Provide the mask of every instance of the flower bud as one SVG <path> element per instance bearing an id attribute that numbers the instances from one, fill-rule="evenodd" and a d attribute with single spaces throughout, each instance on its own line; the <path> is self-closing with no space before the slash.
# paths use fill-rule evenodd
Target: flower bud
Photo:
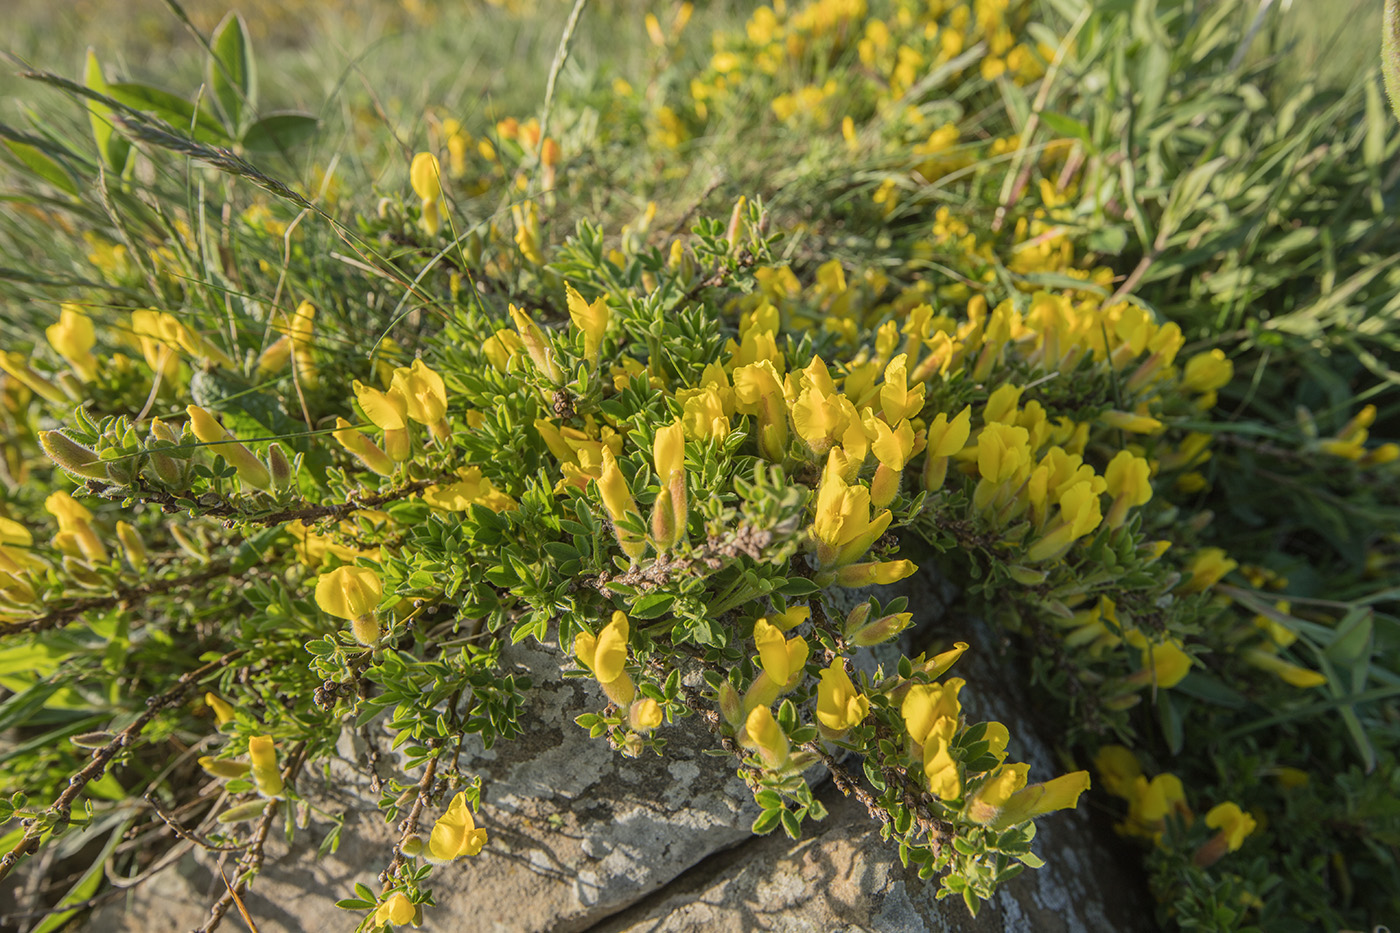
<path id="1" fill-rule="evenodd" d="M 334 439 L 360 460 L 363 465 L 378 475 L 385 476 L 391 475 L 395 470 L 394 462 L 384 451 L 367 436 L 355 428 L 343 418 L 337 416 L 336 429 L 333 433 Z"/>
<path id="2" fill-rule="evenodd" d="M 245 778 L 248 774 L 251 767 L 245 762 L 241 762 L 228 759 L 218 759 L 211 756 L 203 756 L 198 759 L 198 763 L 204 771 L 214 777 L 226 780 Z"/>
<path id="3" fill-rule="evenodd" d="M 424 845 L 420 836 L 412 835 L 401 844 L 400 848 L 404 855 L 411 858 L 416 857 L 422 852 Z"/>
<path id="4" fill-rule="evenodd" d="M 213 711 L 217 724 L 221 726 L 235 718 L 235 710 L 229 703 L 212 692 L 206 692 L 204 699 L 206 704 Z"/>
<path id="5" fill-rule="evenodd" d="M 293 467 L 280 444 L 274 442 L 269 448 L 267 455 L 268 465 L 273 487 L 276 491 L 282 491 L 288 489 L 294 481 L 295 477 Z"/>
<path id="6" fill-rule="evenodd" d="M 249 821 L 262 816 L 270 802 L 266 800 L 255 800 L 231 808 L 220 815 L 217 819 L 217 823 L 224 824 Z"/>
<path id="7" fill-rule="evenodd" d="M 147 561 L 147 552 L 143 541 L 134 527 L 125 521 L 117 521 L 116 526 L 116 533 L 122 548 L 124 557 L 132 570 L 139 574 L 145 568 Z"/>
<path id="8" fill-rule="evenodd" d="M 220 454 L 235 468 L 241 481 L 257 489 L 266 490 L 271 487 L 271 477 L 266 467 L 241 443 L 218 422 L 211 413 L 196 405 L 189 405 L 186 410 L 190 420 L 191 429 L 198 440 L 205 444 L 218 447 L 213 453 Z"/>
<path id="9" fill-rule="evenodd" d="M 726 680 L 720 684 L 717 697 L 721 715 L 730 726 L 737 728 L 742 721 L 742 703 L 741 698 L 736 689 Z"/>
<path id="10" fill-rule="evenodd" d="M 861 627 L 847 636 L 849 641 L 856 646 L 867 647 L 883 643 L 896 636 L 910 626 L 912 613 L 904 612 L 887 615 L 876 621 Z"/>
<path id="11" fill-rule="evenodd" d="M 108 476 L 106 465 L 99 458 L 96 452 L 78 443 L 59 431 L 40 431 L 39 438 L 41 447 L 53 462 L 70 474 L 83 478 L 106 480 Z"/>
<path id="12" fill-rule="evenodd" d="M 110 744 L 116 738 L 113 733 L 105 731 L 95 731 L 71 736 L 70 741 L 75 747 L 91 749 L 102 748 Z"/>

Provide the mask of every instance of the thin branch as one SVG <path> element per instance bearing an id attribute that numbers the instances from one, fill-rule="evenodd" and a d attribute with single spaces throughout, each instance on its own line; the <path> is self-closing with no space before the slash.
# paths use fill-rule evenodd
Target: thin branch
<path id="1" fill-rule="evenodd" d="M 345 502 L 315 505 L 303 502 L 295 506 L 269 512 L 248 511 L 228 501 L 205 504 L 150 487 L 138 478 L 136 491 L 133 495 L 129 486 L 109 492 L 86 487 L 88 492 L 101 498 L 122 500 L 131 499 L 160 505 L 165 512 L 172 513 L 194 508 L 201 516 L 254 525 L 271 526 L 297 521 L 309 524 L 325 519 L 341 520 L 356 511 L 376 508 L 391 501 L 408 498 L 451 478 L 450 473 L 440 477 L 415 481 L 369 496 L 354 495 Z"/>
<path id="2" fill-rule="evenodd" d="M 401 835 L 390 864 L 380 878 L 386 882 L 398 876 L 407 860 L 404 848 L 409 839 L 416 835 L 423 810 L 431 793 L 439 758 L 443 749 L 437 748 L 428 760 L 424 773 L 417 785 L 417 793 L 408 815 L 400 825 Z"/>
<path id="3" fill-rule="evenodd" d="M 244 649 L 236 649 L 180 677 L 172 687 L 146 701 L 146 710 L 102 748 L 95 750 L 88 765 L 69 779 L 68 785 L 42 817 L 30 820 L 24 835 L 9 852 L 0 858 L 0 880 L 4 879 L 22 858 L 37 851 L 41 836 L 47 831 L 59 832 L 69 823 L 72 807 L 88 784 L 102 777 L 113 758 L 132 743 L 139 735 L 163 710 L 178 703 L 189 689 L 207 675 L 225 667 L 244 653 Z"/>

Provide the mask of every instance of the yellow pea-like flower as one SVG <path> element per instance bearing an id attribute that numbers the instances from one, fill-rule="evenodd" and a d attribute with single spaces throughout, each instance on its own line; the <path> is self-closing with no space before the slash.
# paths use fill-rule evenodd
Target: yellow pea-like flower
<path id="1" fill-rule="evenodd" d="M 284 788 L 282 776 L 278 767 L 274 740 L 268 736 L 254 736 L 249 739 L 249 757 L 251 761 L 252 776 L 260 794 L 270 798 L 276 798 L 282 795 Z"/>
<path id="2" fill-rule="evenodd" d="M 829 667 L 821 672 L 816 713 L 817 721 L 829 737 L 837 737 L 862 722 L 868 713 L 870 704 L 869 699 L 858 692 L 845 669 L 844 659 L 837 657 Z"/>
<path id="3" fill-rule="evenodd" d="M 606 333 L 611 317 L 611 312 L 604 297 L 600 296 L 591 303 L 586 302 L 578 291 L 571 285 L 566 285 L 567 305 L 572 322 L 584 336 L 585 357 L 591 365 L 597 366 L 603 338 Z"/>
<path id="4" fill-rule="evenodd" d="M 417 926 L 418 909 L 402 891 L 395 891 L 379 905 L 374 916 L 374 923 L 379 926 L 390 924 L 397 926 L 410 924 Z"/>
<path id="5" fill-rule="evenodd" d="M 788 738 L 774 718 L 768 706 L 761 705 L 754 708 L 745 719 L 745 744 L 757 750 L 764 762 L 771 768 L 779 768 L 788 761 L 790 749 Z"/>
<path id="6" fill-rule="evenodd" d="M 473 816 L 467 804 L 465 792 L 459 792 L 452 800 L 443 816 L 436 821 L 429 837 L 428 852 L 435 861 L 448 862 L 460 857 L 477 855 L 488 840 L 487 830 L 476 827 Z"/>
<path id="7" fill-rule="evenodd" d="M 640 516 L 626 479 L 622 475 L 611 449 L 604 447 L 601 453 L 602 467 L 597 483 L 603 502 L 613 521 L 616 535 L 622 549 L 630 558 L 637 559 L 645 554 L 647 545 L 644 537 L 624 528 L 620 523 L 625 518 L 630 517 L 639 522 Z"/>
<path id="8" fill-rule="evenodd" d="M 61 308 L 59 321 L 46 329 L 46 335 L 51 346 L 68 362 L 79 379 L 84 382 L 91 382 L 97 374 L 97 360 L 91 351 L 96 342 L 94 326 L 90 318 L 75 305 L 66 302 Z"/>
<path id="9" fill-rule="evenodd" d="M 429 236 L 438 234 L 442 224 L 441 198 L 442 193 L 439 162 L 433 154 L 426 152 L 419 152 L 413 159 L 410 168 L 410 181 L 415 192 L 422 201 L 422 225 Z"/>
<path id="10" fill-rule="evenodd" d="M 395 370 L 391 383 L 390 393 L 397 391 L 404 401 L 404 413 L 412 420 L 430 427 L 435 438 L 445 442 L 450 432 L 445 418 L 447 403 L 445 386 L 442 377 L 419 359 L 414 361 L 411 367 L 401 367 Z"/>
<path id="11" fill-rule="evenodd" d="M 316 602 L 321 609 L 331 615 L 351 622 L 353 634 L 359 643 L 368 647 L 377 642 L 382 632 L 374 615 L 382 596 L 382 584 L 377 574 L 368 568 L 353 566 L 341 566 L 318 577 L 315 595 Z"/>

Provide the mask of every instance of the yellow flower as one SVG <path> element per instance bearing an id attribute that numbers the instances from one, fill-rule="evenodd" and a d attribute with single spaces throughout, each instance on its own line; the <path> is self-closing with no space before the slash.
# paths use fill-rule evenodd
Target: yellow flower
<path id="1" fill-rule="evenodd" d="M 403 400 L 405 415 L 414 421 L 431 427 L 436 438 L 445 441 L 448 431 L 445 418 L 446 410 L 446 399 L 445 386 L 442 377 L 425 365 L 421 359 L 413 362 L 411 367 L 396 369 L 391 382 L 391 393 L 396 391 Z"/>
<path id="2" fill-rule="evenodd" d="M 1104 411 L 1098 420 L 1107 427 L 1119 429 L 1127 433 L 1133 433 L 1153 435 L 1162 432 L 1165 428 L 1162 422 L 1149 416 L 1116 410 Z"/>
<path id="3" fill-rule="evenodd" d="M 786 687 L 800 676 L 810 649 L 804 638 L 785 639 L 783 633 L 765 618 L 760 618 L 754 624 L 754 640 L 759 653 L 762 669 L 772 682 L 780 687 Z"/>
<path id="4" fill-rule="evenodd" d="M 460 792 L 455 795 L 444 815 L 437 820 L 430 834 L 428 850 L 432 858 L 438 861 L 447 862 L 463 856 L 476 856 L 487 841 L 487 830 L 476 827 L 471 812 L 467 805 L 465 792 Z"/>
<path id="5" fill-rule="evenodd" d="M 884 383 L 880 391 L 881 406 L 885 421 L 892 426 L 904 420 L 917 416 L 923 408 L 926 384 L 921 382 L 911 391 L 907 384 L 907 354 L 901 353 L 893 358 L 885 369 Z"/>
<path id="6" fill-rule="evenodd" d="M 1167 689 L 1176 686 L 1190 671 L 1193 661 L 1182 649 L 1180 642 L 1174 639 L 1168 639 L 1158 643 L 1151 643 L 1140 630 L 1132 629 L 1124 633 L 1124 640 L 1140 650 L 1143 670 L 1127 679 L 1130 684 L 1153 684 L 1160 689 Z"/>
<path id="7" fill-rule="evenodd" d="M 497 371 L 503 373 L 507 372 L 510 359 L 525 347 L 517 332 L 504 328 L 497 331 L 483 343 L 482 350 L 487 359 Z"/>
<path id="8" fill-rule="evenodd" d="M 640 516 L 626 479 L 622 475 L 611 449 L 605 446 L 601 451 L 602 467 L 597 482 L 601 498 L 614 523 L 614 530 L 620 546 L 625 554 L 636 560 L 645 554 L 647 545 L 644 537 L 624 528 L 621 524 L 625 518 L 640 523 Z"/>
<path id="9" fill-rule="evenodd" d="M 593 674 L 611 700 L 621 706 L 632 703 L 635 687 L 625 669 L 630 631 L 629 621 L 626 614 L 615 610 L 611 620 L 596 637 L 585 630 L 577 634 L 573 647 L 576 658 Z"/>
<path id="10" fill-rule="evenodd" d="M 757 750 L 764 762 L 771 768 L 780 768 L 788 762 L 790 747 L 787 737 L 772 715 L 770 708 L 764 705 L 759 705 L 750 711 L 745 720 L 745 734 L 743 744 Z"/>
<path id="11" fill-rule="evenodd" d="M 90 511 L 75 500 L 65 491 L 60 490 L 49 495 L 45 501 L 45 509 L 57 519 L 60 534 L 73 536 L 69 539 L 76 542 L 82 556 L 89 560 L 101 563 L 107 560 L 107 550 L 90 523 L 93 516 Z"/>
<path id="12" fill-rule="evenodd" d="M 645 733 L 653 730 L 659 727 L 663 720 L 663 712 L 659 703 L 650 697 L 635 701 L 629 708 L 629 722 L 634 731 Z"/>
<path id="13" fill-rule="evenodd" d="M 418 909 L 402 891 L 395 891 L 377 908 L 373 921 L 375 925 L 381 926 L 388 924 L 399 926 L 410 924 L 417 926 Z"/>
<path id="14" fill-rule="evenodd" d="M 916 684 L 911 686 L 901 705 L 901 715 L 911 738 L 917 745 L 925 745 L 935 732 L 946 730 L 949 739 L 955 730 L 961 711 L 958 695 L 965 684 L 962 678 L 953 678 L 942 684 Z"/>
<path id="15" fill-rule="evenodd" d="M 684 537 L 688 508 L 684 461 L 685 432 L 682 422 L 677 421 L 657 431 L 653 444 L 654 465 L 661 482 L 661 489 L 655 501 L 652 516 L 652 536 L 659 550 L 670 550 Z"/>
<path id="16" fill-rule="evenodd" d="M 853 562 L 865 553 L 884 532 L 893 518 L 889 510 L 883 510 L 872 520 L 870 516 L 870 492 L 862 485 L 848 485 L 841 475 L 841 459 L 834 448 L 829 455 L 818 491 L 811 533 L 817 544 L 817 560 L 822 569 L 834 569 Z"/>
<path id="17" fill-rule="evenodd" d="M 926 459 L 922 478 L 925 489 L 932 493 L 942 487 L 946 478 L 948 459 L 963 449 L 967 442 L 970 434 L 971 405 L 969 405 L 950 420 L 947 413 L 940 412 L 929 425 L 927 433 Z"/>
<path id="18" fill-rule="evenodd" d="M 1142 767 L 1131 751 L 1123 745 L 1111 744 L 1101 747 L 1094 757 L 1094 767 L 1099 771 L 1102 784 L 1108 793 L 1126 800 L 1131 800 L 1133 795 L 1133 787 L 1138 777 L 1142 775 Z"/>
<path id="19" fill-rule="evenodd" d="M 358 403 L 371 423 L 384 430 L 398 430 L 406 428 L 408 416 L 408 400 L 401 387 L 392 384 L 387 392 L 363 384 L 358 379 L 351 383 Z"/>
<path id="20" fill-rule="evenodd" d="M 962 794 L 962 783 L 957 761 L 951 756 L 950 743 L 952 730 L 945 728 L 937 731 L 924 746 L 922 762 L 925 776 L 931 792 L 945 800 L 954 800 Z"/>
<path id="21" fill-rule="evenodd" d="M 1089 772 L 1081 770 L 1060 776 L 1049 781 L 1025 787 L 1012 794 L 997 814 L 989 821 L 993 829 L 1000 829 L 1019 824 L 1048 812 L 1076 807 L 1081 794 L 1091 786 Z"/>
<path id="22" fill-rule="evenodd" d="M 226 461 L 235 467 L 240 480 L 258 489 L 267 490 L 271 488 L 271 475 L 267 468 L 256 458 L 250 450 L 238 441 L 207 410 L 195 405 L 189 405 L 186 410 L 189 417 L 192 431 L 198 440 L 215 448 L 212 452 L 223 456 Z"/>
<path id="23" fill-rule="evenodd" d="M 988 824 L 996 820 L 1013 795 L 1025 787 L 1029 765 L 1024 763 L 1001 764 L 984 783 L 970 803 L 967 814 L 975 823 Z"/>
<path id="24" fill-rule="evenodd" d="M 251 761 L 252 776 L 260 794 L 270 798 L 281 797 L 284 788 L 282 776 L 278 767 L 274 741 L 270 736 L 254 736 L 249 738 L 249 757 Z"/>
<path id="25" fill-rule="evenodd" d="M 1250 665 L 1273 674 L 1292 686 L 1303 689 L 1321 686 L 1327 683 L 1327 677 L 1319 672 L 1293 664 L 1268 651 L 1258 648 L 1248 648 L 1241 653 L 1241 657 Z"/>
<path id="26" fill-rule="evenodd" d="M 1227 801 L 1217 805 L 1207 812 L 1205 819 L 1207 827 L 1220 830 L 1226 839 L 1228 851 L 1236 851 L 1242 846 L 1244 839 L 1254 831 L 1257 825 L 1255 819 L 1250 815 L 1242 812 L 1237 804 Z"/>
<path id="27" fill-rule="evenodd" d="M 1189 821 L 1192 815 L 1186 803 L 1183 784 L 1175 774 L 1163 773 L 1157 775 L 1149 781 L 1146 776 L 1140 774 L 1133 779 L 1129 799 L 1129 810 L 1126 820 L 1115 828 L 1121 833 L 1159 841 L 1167 814 L 1174 813 Z"/>
<path id="28" fill-rule="evenodd" d="M 785 398 L 777 373 L 771 362 L 762 360 L 735 369 L 733 375 L 736 409 L 741 414 L 757 416 L 757 435 L 759 451 L 764 458 L 772 462 L 781 462 L 786 453 L 788 429 Z"/>
<path id="29" fill-rule="evenodd" d="M 1200 393 L 1212 392 L 1227 385 L 1233 377 L 1233 363 L 1228 359 L 1223 351 L 1217 348 L 1196 355 L 1186 362 L 1182 379 L 1182 387 Z"/>
<path id="30" fill-rule="evenodd" d="M 1151 499 L 1150 466 L 1146 460 L 1123 449 L 1111 460 L 1104 474 L 1108 493 L 1114 500 L 1106 520 L 1109 528 L 1116 528 L 1124 523 L 1128 508 L 1143 505 Z"/>
<path id="31" fill-rule="evenodd" d="M 377 574 L 367 568 L 355 566 L 342 566 L 319 576 L 314 597 L 318 606 L 330 615 L 351 621 L 353 634 L 360 645 L 371 646 L 377 641 L 381 632 L 374 615 L 382 596 L 382 584 Z"/>
<path id="32" fill-rule="evenodd" d="M 870 704 L 869 699 L 858 692 L 846 671 L 843 659 L 837 656 L 828 668 L 822 671 L 818 692 L 816 715 L 819 723 L 828 737 L 836 737 L 862 722 L 868 713 Z"/>
<path id="33" fill-rule="evenodd" d="M 50 344 L 70 365 L 80 380 L 90 382 L 96 377 L 97 361 L 91 351 L 95 343 L 95 330 L 90 318 L 81 312 L 77 305 L 66 303 L 61 306 L 59 322 L 46 328 L 46 335 Z"/>
<path id="34" fill-rule="evenodd" d="M 1197 593 L 1209 588 L 1238 566 L 1238 562 L 1228 557 L 1222 548 L 1208 547 L 1197 551 L 1190 560 L 1187 569 L 1189 577 L 1178 589 L 1184 593 Z"/>
<path id="35" fill-rule="evenodd" d="M 564 375 L 555 358 L 555 353 L 542 329 L 520 308 L 510 305 L 508 310 L 519 335 L 519 340 L 539 373 L 552 383 L 558 385 L 564 381 Z"/>
<path id="36" fill-rule="evenodd" d="M 339 618 L 350 620 L 375 611 L 382 597 L 382 585 L 377 575 L 368 568 L 353 566 L 343 566 L 321 575 L 318 579 L 315 596 L 318 606 L 324 611 Z"/>
<path id="37" fill-rule="evenodd" d="M 459 478 L 457 482 L 429 487 L 422 494 L 423 500 L 433 507 L 449 511 L 467 511 L 474 504 L 479 504 L 495 512 L 509 511 L 518 507 L 513 498 L 496 488 L 489 478 L 485 477 L 478 466 L 458 468 L 457 474 Z"/>
<path id="38" fill-rule="evenodd" d="M 352 454 L 358 458 L 365 467 L 382 476 L 391 475 L 394 471 L 394 462 L 381 448 L 342 417 L 336 417 L 336 429 L 332 433 L 333 438 Z"/>
<path id="39" fill-rule="evenodd" d="M 599 360 L 601 345 L 610 321 L 610 310 L 603 296 L 588 304 L 572 285 L 566 285 L 567 304 L 572 322 L 584 336 L 585 357 L 591 365 L 596 366 Z"/>
<path id="40" fill-rule="evenodd" d="M 902 559 L 892 561 L 861 563 L 848 565 L 839 569 L 836 574 L 835 583 L 840 586 L 854 588 L 876 585 L 889 585 L 917 573 L 917 566 L 911 561 Z"/>
<path id="41" fill-rule="evenodd" d="M 1207 827 L 1219 830 L 1213 837 L 1199 847 L 1193 857 L 1194 864 L 1200 867 L 1207 867 L 1213 864 L 1227 853 L 1236 851 L 1243 845 L 1244 839 L 1256 829 L 1257 824 L 1253 816 L 1243 812 L 1235 803 L 1227 801 L 1219 804 L 1209 810 L 1205 819 Z"/>
<path id="42" fill-rule="evenodd" d="M 1029 548 L 1027 559 L 1033 562 L 1061 556 L 1073 542 L 1083 537 L 1098 527 L 1102 520 L 1099 497 L 1091 481 L 1081 480 L 1068 488 L 1060 498 L 1059 507 L 1060 516 L 1058 522 L 1047 531 L 1045 535 Z"/>
<path id="43" fill-rule="evenodd" d="M 426 152 L 419 152 L 413 159 L 410 168 L 410 181 L 415 192 L 422 201 L 422 214 L 421 218 L 424 229 L 430 236 L 437 234 L 442 224 L 441 198 L 442 194 L 439 162 L 433 154 Z"/>
<path id="44" fill-rule="evenodd" d="M 222 725 L 232 720 L 235 716 L 234 708 L 227 702 L 212 692 L 207 692 L 204 699 L 206 704 L 214 713 L 217 725 Z"/>

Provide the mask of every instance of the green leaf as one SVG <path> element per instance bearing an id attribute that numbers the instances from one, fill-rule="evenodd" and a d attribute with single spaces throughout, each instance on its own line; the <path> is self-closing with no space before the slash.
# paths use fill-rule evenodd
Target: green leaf
<path id="1" fill-rule="evenodd" d="M 255 107 L 256 73 L 246 23 L 237 11 L 230 11 L 213 33 L 211 42 L 212 54 L 208 63 L 208 80 L 215 100 L 227 118 L 226 122 L 231 134 L 235 136 L 243 121 L 245 104 L 250 108 Z"/>
<path id="2" fill-rule="evenodd" d="M 4 139 L 5 145 L 20 162 L 38 177 L 71 196 L 78 197 L 79 188 L 74 178 L 60 162 L 37 147 L 9 139 Z"/>
<path id="3" fill-rule="evenodd" d="M 752 832 L 758 835 L 767 835 L 777 828 L 781 815 L 784 811 L 777 809 L 769 809 L 762 812 L 752 825 Z"/>
<path id="4" fill-rule="evenodd" d="M 98 101 L 88 99 L 87 106 L 92 133 L 100 155 L 109 169 L 119 175 L 124 171 L 130 155 L 130 143 L 124 138 L 114 133 L 111 108 Z M 88 48 L 84 68 L 84 83 L 87 88 L 110 97 L 110 90 L 93 49 Z"/>
<path id="5" fill-rule="evenodd" d="M 202 142 L 224 145 L 231 143 L 232 139 L 217 120 L 202 107 L 196 110 L 195 105 L 173 93 L 154 86 L 131 82 L 109 84 L 108 94 L 117 101 L 133 109 L 151 113 L 170 124 L 179 131 L 190 134 L 195 139 Z"/>
<path id="6" fill-rule="evenodd" d="M 309 114 L 288 112 L 270 114 L 250 125 L 241 140 L 243 147 L 249 151 L 286 153 L 295 147 L 311 139 L 318 129 L 318 120 Z"/>

